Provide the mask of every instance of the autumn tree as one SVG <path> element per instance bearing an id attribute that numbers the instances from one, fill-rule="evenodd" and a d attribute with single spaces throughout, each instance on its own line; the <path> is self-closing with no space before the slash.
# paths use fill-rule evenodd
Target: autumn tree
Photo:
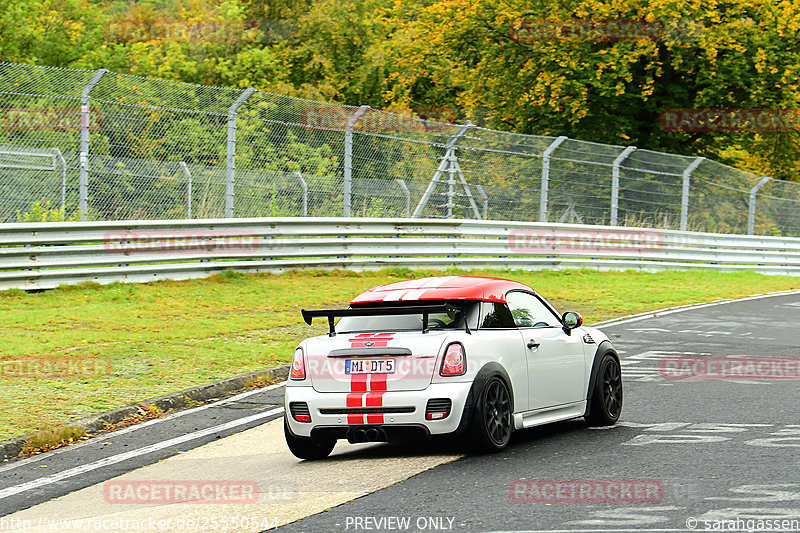
<path id="1" fill-rule="evenodd" d="M 513 0 L 440 0 L 421 10 L 418 17 L 393 35 L 388 62 L 393 65 L 391 100 L 406 102 L 407 106 L 451 105 L 484 120 L 490 126 L 527 133 L 561 135 L 588 140 L 715 157 L 783 178 L 795 176 L 799 151 L 796 133 L 687 133 L 663 131 L 659 125 L 659 114 L 666 109 L 695 108 L 798 108 L 800 70 L 800 6 L 791 2 L 735 0 L 725 3 L 665 0 L 635 0 L 631 1 L 587 0 L 566 3 L 548 0 L 534 4 Z"/>

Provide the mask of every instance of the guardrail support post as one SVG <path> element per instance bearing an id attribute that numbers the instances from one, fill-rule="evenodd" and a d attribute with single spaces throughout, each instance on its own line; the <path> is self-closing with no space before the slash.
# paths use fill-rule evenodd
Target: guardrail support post
<path id="1" fill-rule="evenodd" d="M 178 163 L 187 178 L 187 198 L 186 203 L 187 219 L 192 219 L 192 176 L 188 168 L 187 164 L 183 161 Z"/>
<path id="2" fill-rule="evenodd" d="M 544 152 L 542 158 L 542 173 L 539 220 L 541 222 L 547 222 L 547 217 L 549 188 L 550 162 L 551 155 L 562 143 L 569 138 L 565 136 L 560 136 L 553 141 Z"/>
<path id="3" fill-rule="evenodd" d="M 301 185 L 303 195 L 302 206 L 302 216 L 307 218 L 308 208 L 308 189 L 307 184 L 302 175 L 299 171 L 294 172 L 294 174 L 298 179 Z"/>
<path id="4" fill-rule="evenodd" d="M 235 188 L 234 186 L 235 172 L 236 134 L 236 125 L 237 111 L 240 106 L 245 103 L 256 90 L 253 88 L 247 88 L 232 104 L 228 110 L 227 135 L 226 187 L 225 204 L 225 218 L 233 218 Z"/>
<path id="5" fill-rule="evenodd" d="M 352 161 L 353 139 L 352 135 L 353 129 L 363 115 L 370 107 L 367 105 L 362 105 L 351 116 L 346 124 L 345 131 L 344 175 L 343 186 L 343 217 L 351 217 L 352 193 Z"/>
<path id="6" fill-rule="evenodd" d="M 399 179 L 394 179 L 400 186 L 405 196 L 405 217 L 408 218 L 410 217 L 410 200 L 411 202 L 410 192 L 407 186 L 404 181 L 405 180 Z"/>
<path id="7" fill-rule="evenodd" d="M 681 210 L 681 214 L 680 231 L 687 231 L 688 225 L 688 212 L 690 188 L 690 181 L 692 172 L 705 160 L 705 157 L 698 157 L 684 170 L 683 175 L 682 191 Z"/>
<path id="8" fill-rule="evenodd" d="M 85 219 L 86 213 L 88 209 L 88 178 L 89 156 L 90 101 L 90 94 L 103 77 L 108 71 L 107 69 L 98 69 L 89 82 L 83 89 L 81 95 L 81 115 L 80 138 L 79 171 L 79 216 L 81 221 Z"/>
<path id="9" fill-rule="evenodd" d="M 750 191 L 749 200 L 748 204 L 749 208 L 748 213 L 748 235 L 753 235 L 754 233 L 756 206 L 756 199 L 758 191 L 770 181 L 774 178 L 764 176 Z"/>
<path id="10" fill-rule="evenodd" d="M 611 213 L 610 226 L 618 226 L 618 214 L 619 188 L 620 168 L 621 164 L 631 153 L 637 149 L 635 146 L 628 146 L 615 159 L 612 165 L 612 186 L 611 209 Z"/>

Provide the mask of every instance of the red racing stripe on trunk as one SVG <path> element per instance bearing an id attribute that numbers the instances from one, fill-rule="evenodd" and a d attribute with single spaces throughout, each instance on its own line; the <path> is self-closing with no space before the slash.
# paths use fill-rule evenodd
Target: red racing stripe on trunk
<path id="1" fill-rule="evenodd" d="M 387 391 L 387 374 L 370 374 L 371 377 L 368 390 L 373 391 Z"/>
<path id="2" fill-rule="evenodd" d="M 346 396 L 346 407 L 363 407 L 363 394 L 367 389 L 367 383 L 368 375 L 364 374 L 351 374 L 351 393 Z M 364 415 L 358 414 L 349 414 L 347 419 L 349 424 L 364 424 Z"/>
<path id="3" fill-rule="evenodd" d="M 367 392 L 367 382 L 369 375 L 367 374 L 351 374 L 351 392 Z"/>
<path id="4" fill-rule="evenodd" d="M 373 391 L 366 394 L 365 405 L 368 407 L 383 407 L 383 395 L 386 390 L 387 380 L 387 374 L 371 374 L 369 382 L 369 390 Z M 372 424 L 380 424 L 384 423 L 384 415 L 379 413 L 377 414 L 367 414 L 367 423 Z"/>
<path id="5" fill-rule="evenodd" d="M 382 392 L 371 392 L 366 394 L 366 400 L 365 407 L 381 407 L 383 404 L 382 398 L 384 393 Z"/>

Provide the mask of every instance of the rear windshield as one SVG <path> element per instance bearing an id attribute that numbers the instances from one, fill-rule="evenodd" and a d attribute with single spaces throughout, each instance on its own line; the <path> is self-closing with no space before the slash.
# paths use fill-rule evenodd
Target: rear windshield
<path id="1" fill-rule="evenodd" d="M 423 315 L 421 313 L 406 315 L 384 315 L 349 317 L 342 317 L 335 326 L 335 332 L 342 333 L 377 331 L 422 331 Z M 465 319 L 469 321 L 470 328 L 475 329 L 477 324 L 478 308 L 478 302 L 437 302 L 426 301 L 422 302 L 403 302 L 408 305 L 427 305 L 447 303 L 452 305 L 458 309 L 447 313 L 430 313 L 428 320 L 428 326 L 429 330 L 448 329 L 465 329 Z"/>

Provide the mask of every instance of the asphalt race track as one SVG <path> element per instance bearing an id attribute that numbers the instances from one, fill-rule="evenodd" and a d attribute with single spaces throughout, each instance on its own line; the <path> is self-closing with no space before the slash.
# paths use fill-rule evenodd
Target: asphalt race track
<path id="1" fill-rule="evenodd" d="M 87 441 L 81 445 L 0 466 L 0 531 L 261 531 L 278 526 L 278 532 L 413 531 L 800 531 L 800 418 L 798 414 L 800 292 L 673 311 L 603 326 L 621 352 L 625 388 L 624 409 L 618 426 L 592 430 L 579 420 L 516 433 L 507 451 L 489 456 L 462 456 L 458 446 L 424 445 L 410 449 L 380 444 L 356 445 L 339 444 L 329 459 L 313 463 L 297 461 L 283 445 L 280 387 L 251 392 Z M 211 504 L 171 503 L 162 497 L 144 501 L 120 500 L 113 490 L 141 483 L 179 484 L 198 480 L 235 487 Z M 239 498 L 254 486 L 256 497 Z"/>

